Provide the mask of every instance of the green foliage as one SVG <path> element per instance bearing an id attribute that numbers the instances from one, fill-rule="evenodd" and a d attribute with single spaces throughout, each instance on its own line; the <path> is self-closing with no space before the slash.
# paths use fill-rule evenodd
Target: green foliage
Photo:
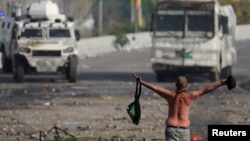
<path id="1" fill-rule="evenodd" d="M 102 0 L 103 2 L 103 35 L 111 34 L 112 35 L 118 35 L 118 33 L 130 33 L 134 32 L 134 27 L 135 27 L 134 23 L 131 22 L 131 2 L 133 2 L 133 0 Z M 231 4 L 233 7 L 236 13 L 237 19 L 237 24 L 249 24 L 250 22 L 250 0 L 219 0 L 222 6 L 223 5 Z M 151 17 L 151 13 L 154 11 L 157 1 L 158 0 L 142 0 L 142 14 L 144 23 L 144 27 L 138 27 L 137 31 L 139 32 L 144 31 L 148 31 L 150 28 Z M 93 13 L 92 11 L 95 21 L 95 29 L 93 32 L 94 36 L 98 36 L 99 35 L 98 30 L 98 17 L 99 13 L 98 8 L 98 4 L 100 0 L 93 0 L 93 9 L 92 7 Z"/>
<path id="2" fill-rule="evenodd" d="M 104 26 L 102 35 L 103 34 L 117 34 L 117 32 L 131 33 L 134 32 L 134 23 L 131 22 L 131 2 L 133 2 L 133 0 L 103 0 L 103 28 Z M 143 20 L 145 23 L 143 27 L 138 27 L 138 32 L 146 30 L 149 28 L 151 17 L 151 13 L 152 13 L 155 6 L 157 0 L 142 0 L 142 10 Z M 94 31 L 94 35 L 98 35 L 98 17 L 99 13 L 98 6 L 100 0 L 94 0 L 93 3 L 93 15 L 96 22 L 95 23 L 96 31 Z"/>
<path id="3" fill-rule="evenodd" d="M 219 0 L 219 2 L 223 5 L 231 4 L 233 7 L 236 13 L 237 19 L 237 24 L 249 24 L 250 22 L 250 1 L 248 0 L 242 0 L 238 1 L 234 0 Z"/>
<path id="4" fill-rule="evenodd" d="M 101 34 L 108 34 L 112 33 L 115 29 L 117 23 L 128 23 L 130 19 L 130 0 L 102 0 L 103 2 L 102 14 L 103 16 L 102 24 L 104 28 L 103 29 L 103 33 Z M 101 0 L 95 0 L 93 6 L 93 15 L 96 22 L 95 23 L 96 25 L 94 26 L 98 27 L 99 19 L 99 1 Z M 97 27 L 96 29 L 98 29 Z M 96 30 L 95 32 L 97 32 Z"/>
<path id="5" fill-rule="evenodd" d="M 139 28 L 139 31 L 145 31 L 149 29 L 150 27 L 151 17 L 151 13 L 153 12 L 157 2 L 157 0 L 142 0 L 142 7 L 143 11 L 142 9 L 144 21 L 145 23 L 144 27 Z"/>
<path id="6" fill-rule="evenodd" d="M 126 45 L 130 43 L 129 39 L 127 38 L 126 33 L 132 32 L 133 30 L 133 25 L 129 23 L 117 23 L 115 24 L 113 29 L 115 29 L 109 34 L 115 35 L 115 39 L 114 44 L 117 49 L 123 48 Z"/>
<path id="7" fill-rule="evenodd" d="M 111 29 L 110 34 L 114 34 L 114 35 L 122 33 L 132 33 L 134 29 L 134 25 L 132 23 L 128 22 L 122 22 L 124 23 L 120 22 L 118 22 L 114 24 L 112 30 Z"/>
<path id="8" fill-rule="evenodd" d="M 114 36 L 116 37 L 115 42 L 114 42 L 117 49 L 119 49 L 119 47 L 123 48 L 124 46 L 130 43 L 128 38 L 127 37 L 125 33 L 118 33 Z"/>

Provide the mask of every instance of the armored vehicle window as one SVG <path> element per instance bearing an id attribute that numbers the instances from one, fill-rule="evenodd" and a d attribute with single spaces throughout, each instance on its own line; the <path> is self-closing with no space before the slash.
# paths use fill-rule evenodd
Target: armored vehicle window
<path id="1" fill-rule="evenodd" d="M 50 29 L 49 32 L 49 36 L 52 37 L 70 37 L 70 30 L 68 29 Z"/>
<path id="2" fill-rule="evenodd" d="M 2 26 L 3 29 L 5 25 L 5 24 L 3 21 Z"/>
<path id="3" fill-rule="evenodd" d="M 30 38 L 31 37 L 42 37 L 42 29 L 24 29 L 24 31 L 22 31 L 21 36 L 22 37 Z"/>

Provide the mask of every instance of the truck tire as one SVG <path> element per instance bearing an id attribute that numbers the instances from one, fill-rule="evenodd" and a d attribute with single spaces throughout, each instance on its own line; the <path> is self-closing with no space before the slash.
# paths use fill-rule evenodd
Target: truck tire
<path id="1" fill-rule="evenodd" d="M 232 74 L 232 67 L 230 66 L 226 66 L 228 67 L 223 68 L 221 72 L 221 78 L 224 79 L 228 77 L 228 76 Z"/>
<path id="2" fill-rule="evenodd" d="M 5 51 L 3 49 L 2 56 L 2 68 L 3 72 L 8 73 L 12 72 L 12 64 L 11 60 L 7 58 Z"/>
<path id="3" fill-rule="evenodd" d="M 209 74 L 209 78 L 211 82 L 214 82 L 219 81 L 220 77 L 220 76 L 219 72 L 217 72 L 211 71 Z"/>
<path id="4" fill-rule="evenodd" d="M 158 71 L 154 72 L 156 73 L 156 80 L 159 82 L 164 82 L 165 81 L 165 77 L 166 77 L 164 73 L 164 71 Z"/>
<path id="5" fill-rule="evenodd" d="M 19 57 L 15 57 L 15 64 L 14 68 L 15 70 L 13 76 L 14 74 L 14 80 L 17 82 L 23 82 L 24 80 L 24 74 L 25 72 L 23 60 Z"/>
<path id="6" fill-rule="evenodd" d="M 78 60 L 77 56 L 70 56 L 69 58 L 69 62 L 68 67 L 66 73 L 66 78 L 67 78 L 69 82 L 74 82 L 72 83 L 76 82 L 77 76 L 77 68 Z"/>

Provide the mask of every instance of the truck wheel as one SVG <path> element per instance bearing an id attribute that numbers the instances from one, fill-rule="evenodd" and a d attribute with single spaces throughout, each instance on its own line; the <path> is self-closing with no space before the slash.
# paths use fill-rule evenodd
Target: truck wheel
<path id="1" fill-rule="evenodd" d="M 5 51 L 3 49 L 2 56 L 2 68 L 3 72 L 8 73 L 12 72 L 12 64 L 11 60 L 7 58 Z"/>
<path id="2" fill-rule="evenodd" d="M 77 67 L 78 61 L 77 56 L 70 56 L 69 58 L 69 62 L 68 67 L 66 71 L 66 78 L 67 78 L 69 82 L 76 82 L 77 74 Z"/>
<path id="3" fill-rule="evenodd" d="M 165 76 L 163 71 L 157 71 L 156 74 L 156 80 L 159 82 L 164 82 L 165 80 Z"/>
<path id="4" fill-rule="evenodd" d="M 220 78 L 219 72 L 213 72 L 213 71 L 209 73 L 209 77 L 211 82 L 219 81 L 219 77 Z"/>
<path id="5" fill-rule="evenodd" d="M 221 76 L 222 80 L 223 78 L 227 78 L 228 76 L 232 74 L 232 67 L 230 66 L 226 66 L 228 67 L 223 68 L 221 72 Z"/>
<path id="6" fill-rule="evenodd" d="M 14 74 L 14 80 L 17 82 L 23 82 L 24 80 L 24 71 L 25 73 L 24 68 L 24 64 L 21 58 L 19 57 L 15 57 L 15 64 L 14 68 L 15 70 L 13 76 Z"/>

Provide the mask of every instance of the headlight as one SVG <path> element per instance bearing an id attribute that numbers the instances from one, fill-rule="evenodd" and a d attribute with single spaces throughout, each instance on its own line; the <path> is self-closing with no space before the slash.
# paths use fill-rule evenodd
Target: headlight
<path id="1" fill-rule="evenodd" d="M 19 50 L 20 52 L 29 53 L 31 52 L 31 49 L 24 47 L 19 47 Z"/>
<path id="2" fill-rule="evenodd" d="M 65 49 L 62 51 L 65 53 L 73 52 L 74 50 L 74 48 L 73 47 L 69 47 Z"/>

